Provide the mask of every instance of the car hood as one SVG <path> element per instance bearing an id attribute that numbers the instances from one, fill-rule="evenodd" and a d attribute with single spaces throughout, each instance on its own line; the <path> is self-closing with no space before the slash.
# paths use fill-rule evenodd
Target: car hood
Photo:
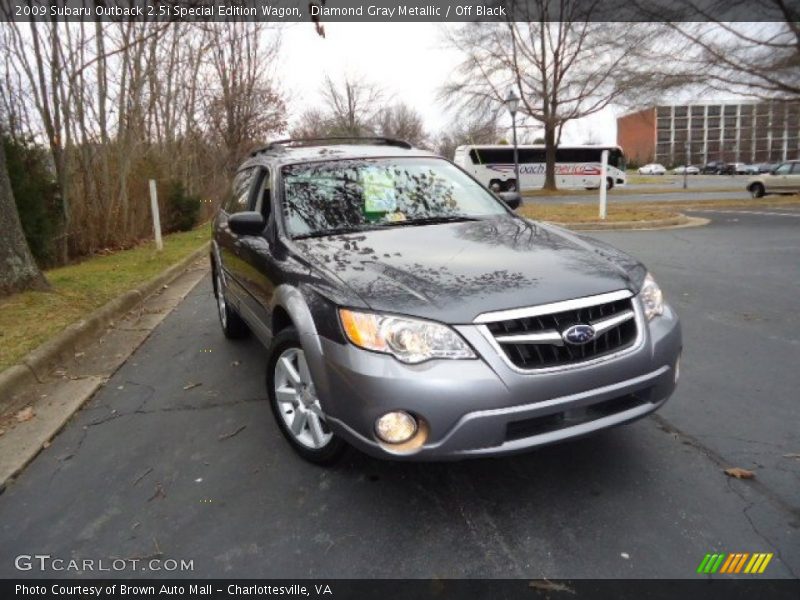
<path id="1" fill-rule="evenodd" d="M 346 286 L 369 308 L 376 311 L 410 315 L 454 324 L 472 322 L 476 316 L 484 312 L 535 305 L 625 289 L 637 292 L 645 273 L 641 264 L 620 251 L 555 227 L 519 218 L 505 217 L 496 219 L 457 223 L 401 227 L 294 241 L 299 255 L 324 274 Z"/>

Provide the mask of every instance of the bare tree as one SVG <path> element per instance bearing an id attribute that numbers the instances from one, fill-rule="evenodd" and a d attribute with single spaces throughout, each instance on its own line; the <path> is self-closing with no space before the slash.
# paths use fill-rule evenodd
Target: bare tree
<path id="1" fill-rule="evenodd" d="M 221 197 L 229 170 L 257 142 L 285 127 L 285 101 L 270 71 L 281 40 L 262 23 L 189 24 L 134 22 L 42 22 L 34 24 L 10 22 L 0 27 L 0 108 L 14 138 L 42 140 L 47 145 L 58 184 L 61 208 L 58 226 L 60 262 L 107 247 L 126 247 L 149 235 L 146 180 L 180 181 L 189 192 L 208 199 Z"/>
<path id="2" fill-rule="evenodd" d="M 331 135 L 358 136 L 368 135 L 374 132 L 375 122 L 381 110 L 381 103 L 384 99 L 385 94 L 379 87 L 361 78 L 346 75 L 339 84 L 327 75 L 322 88 L 322 96 L 327 109 L 328 119 L 328 128 Z"/>
<path id="3" fill-rule="evenodd" d="M 423 119 L 420 113 L 403 102 L 399 102 L 380 112 L 377 118 L 376 132 L 383 136 L 404 140 L 415 146 L 424 147 L 428 144 L 428 137 L 424 127 Z"/>
<path id="4" fill-rule="evenodd" d="M 212 54 L 211 63 L 215 80 L 219 86 L 218 92 L 209 95 L 207 112 L 212 130 L 218 137 L 227 157 L 227 171 L 232 171 L 244 152 L 258 142 L 285 128 L 285 101 L 270 77 L 267 65 L 274 63 L 279 49 L 280 40 L 276 37 L 265 44 L 265 23 L 233 22 L 212 29 Z"/>
<path id="5" fill-rule="evenodd" d="M 442 89 L 442 95 L 451 107 L 483 113 L 501 110 L 503 101 L 509 89 L 514 89 L 521 99 L 519 109 L 522 118 L 532 119 L 542 124 L 546 148 L 545 189 L 555 189 L 555 154 L 562 127 L 566 122 L 596 113 L 623 95 L 632 85 L 641 68 L 640 59 L 653 42 L 655 27 L 645 24 L 594 22 L 596 3 L 577 0 L 513 0 L 506 3 L 510 21 L 503 23 L 470 23 L 450 32 L 448 43 L 461 52 L 463 59 L 451 79 Z"/>
<path id="6" fill-rule="evenodd" d="M 665 54 L 675 76 L 712 89 L 729 93 L 767 98 L 781 97 L 800 97 L 800 14 L 791 12 L 790 3 L 785 0 L 764 0 L 758 5 L 759 19 L 771 22 L 749 23 L 722 22 L 713 6 L 707 7 L 692 0 L 683 0 L 687 7 L 693 10 L 698 22 L 669 22 L 664 25 L 674 36 L 674 42 L 667 47 Z M 737 2 L 726 2 L 728 9 Z"/>
<path id="7" fill-rule="evenodd" d="M 26 290 L 48 290 L 49 286 L 34 260 L 23 232 L 7 171 L 4 146 L 0 134 L 0 229 L 4 233 L 0 237 L 0 296 Z"/>
<path id="8" fill-rule="evenodd" d="M 458 146 L 469 144 L 497 144 L 499 139 L 499 128 L 496 116 L 491 114 L 465 122 L 460 120 L 451 124 L 448 129 L 441 133 L 435 143 L 436 152 L 442 156 L 452 159 Z"/>
<path id="9" fill-rule="evenodd" d="M 336 136 L 351 137 L 359 137 L 373 135 L 380 129 L 380 118 L 384 112 L 381 103 L 384 97 L 383 89 L 361 78 L 345 75 L 339 83 L 328 75 L 319 90 L 324 104 L 323 108 L 311 108 L 302 113 L 291 129 L 291 135 L 295 138 L 319 138 Z M 403 117 L 405 125 L 412 116 L 406 113 Z"/>
<path id="10" fill-rule="evenodd" d="M 311 108 L 303 112 L 291 128 L 290 133 L 291 137 L 299 139 L 321 138 L 333 135 L 333 131 L 334 127 L 329 115 L 321 110 L 315 108 Z"/>

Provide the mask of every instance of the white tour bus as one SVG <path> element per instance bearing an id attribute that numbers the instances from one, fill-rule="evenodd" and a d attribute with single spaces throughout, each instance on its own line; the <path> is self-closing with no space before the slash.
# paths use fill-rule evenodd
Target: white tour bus
<path id="1" fill-rule="evenodd" d="M 609 151 L 606 183 L 607 189 L 626 184 L 625 158 L 621 148 L 617 146 L 561 146 L 557 148 L 555 171 L 557 188 L 600 188 L 601 154 L 604 149 Z M 514 165 L 513 146 L 507 145 L 466 145 L 456 148 L 454 162 L 472 175 L 486 186 L 497 191 L 517 190 Z M 522 190 L 543 188 L 545 174 L 545 147 L 541 145 L 518 146 L 519 170 Z"/>

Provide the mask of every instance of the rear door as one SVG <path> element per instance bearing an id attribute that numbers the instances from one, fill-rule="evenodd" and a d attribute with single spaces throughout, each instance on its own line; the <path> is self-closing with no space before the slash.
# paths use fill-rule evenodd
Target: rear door
<path id="1" fill-rule="evenodd" d="M 791 178 L 793 163 L 781 163 L 770 176 L 765 177 L 766 186 L 768 191 L 781 193 L 791 191 L 792 189 L 792 182 Z"/>
<path id="2" fill-rule="evenodd" d="M 787 191 L 794 192 L 800 192 L 800 162 L 794 162 L 792 168 L 791 172 L 788 177 L 789 182 Z"/>

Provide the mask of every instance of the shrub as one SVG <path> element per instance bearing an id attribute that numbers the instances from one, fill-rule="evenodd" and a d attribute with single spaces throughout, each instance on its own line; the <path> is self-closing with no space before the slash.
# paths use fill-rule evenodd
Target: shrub
<path id="1" fill-rule="evenodd" d="M 47 150 L 30 141 L 3 137 L 2 142 L 5 148 L 6 160 L 10 182 L 24 233 L 32 253 L 40 267 L 52 266 L 55 258 L 55 239 L 60 229 L 60 211 L 57 185 Z"/>
<path id="2" fill-rule="evenodd" d="M 164 228 L 165 232 L 188 231 L 194 228 L 197 223 L 199 214 L 201 207 L 201 199 L 196 195 L 188 193 L 184 184 L 180 181 L 172 181 L 167 184 L 167 193 L 165 199 L 165 208 L 166 216 Z"/>

